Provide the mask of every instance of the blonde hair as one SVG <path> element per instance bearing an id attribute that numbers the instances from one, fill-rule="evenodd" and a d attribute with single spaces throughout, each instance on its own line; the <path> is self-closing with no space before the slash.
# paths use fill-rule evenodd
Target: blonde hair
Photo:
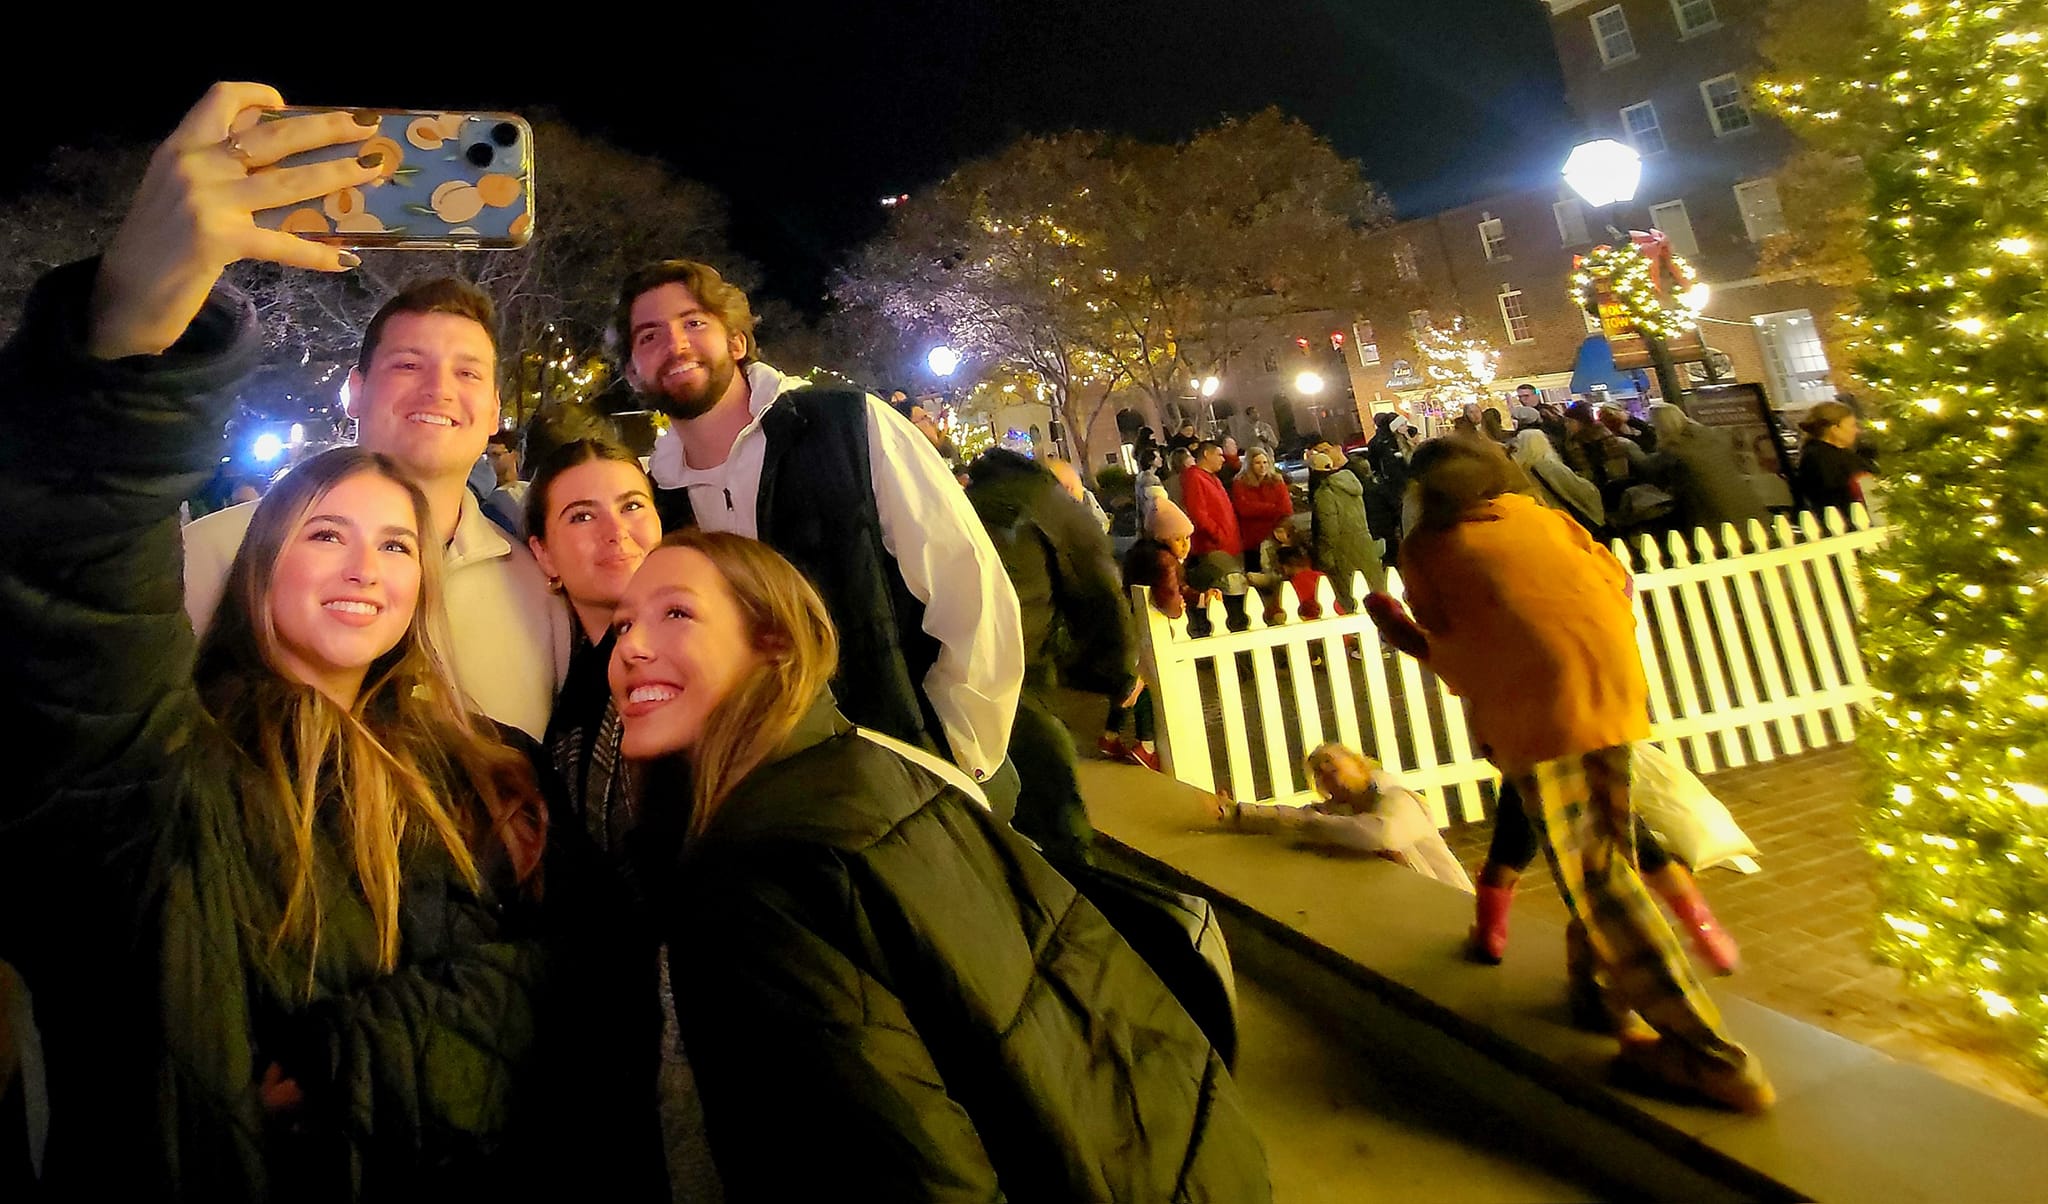
<path id="1" fill-rule="evenodd" d="M 748 644 L 763 656 L 706 718 L 702 735 L 691 754 L 693 808 L 687 835 L 698 838 L 738 785 L 780 747 L 831 680 L 838 662 L 838 637 L 822 597 L 797 568 L 764 543 L 734 534 L 688 527 L 665 538 L 659 548 L 691 548 L 706 557 L 717 570 L 744 623 Z"/>
<path id="2" fill-rule="evenodd" d="M 1367 767 L 1368 774 L 1379 772 L 1382 767 L 1380 762 L 1336 741 L 1330 741 L 1319 745 L 1305 756 L 1303 764 L 1304 776 L 1310 787 L 1321 793 L 1317 783 L 1318 774 L 1338 753 L 1358 759 Z"/>
<path id="3" fill-rule="evenodd" d="M 374 919 L 380 968 L 389 972 L 397 964 L 403 871 L 408 851 L 426 842 L 439 846 L 471 889 L 481 889 L 476 859 L 483 836 L 500 840 L 522 884 L 534 878 L 545 833 L 545 816 L 531 764 L 470 714 L 441 657 L 441 555 L 422 547 L 419 595 L 413 618 L 395 646 L 371 664 L 353 705 L 347 709 L 287 673 L 269 601 L 279 562 L 307 513 L 338 484 L 368 472 L 404 487 L 424 536 L 429 505 L 422 493 L 387 456 L 344 446 L 297 465 L 259 505 L 227 578 L 225 601 L 200 646 L 194 674 L 205 706 L 248 760 L 239 799 L 253 848 L 277 866 L 282 916 L 272 937 L 274 949 L 289 944 L 305 948 L 309 981 L 321 930 L 321 885 L 316 879 L 315 835 L 322 811 L 339 807 L 356 883 Z"/>

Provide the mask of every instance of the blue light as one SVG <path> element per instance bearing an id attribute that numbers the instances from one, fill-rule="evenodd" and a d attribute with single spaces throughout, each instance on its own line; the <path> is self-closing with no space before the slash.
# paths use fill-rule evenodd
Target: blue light
<path id="1" fill-rule="evenodd" d="M 253 443 L 252 454 L 257 461 L 267 463 L 276 459 L 283 451 L 283 443 L 276 434 L 267 432 L 258 436 Z"/>

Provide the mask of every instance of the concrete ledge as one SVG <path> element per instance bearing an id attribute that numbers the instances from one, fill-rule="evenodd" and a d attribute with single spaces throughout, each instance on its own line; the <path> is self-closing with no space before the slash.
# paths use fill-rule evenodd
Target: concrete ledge
<path id="1" fill-rule="evenodd" d="M 1555 925 L 1517 916 L 1506 963 L 1490 968 L 1465 961 L 1459 950 L 1471 917 L 1471 897 L 1375 858 L 1331 856 L 1289 846 L 1277 838 L 1221 832 L 1207 821 L 1203 795 L 1179 783 L 1134 767 L 1095 762 L 1082 765 L 1082 784 L 1106 853 L 1205 895 L 1220 906 L 1240 971 L 1278 988 L 1380 1055 L 1414 1062 L 1477 1105 L 1476 1121 L 1536 1128 L 1615 1179 L 1662 1199 L 2037 1200 L 2048 1177 L 2048 1122 L 1976 1091 L 1723 992 L 1715 996 L 1732 1031 L 1760 1057 L 1781 1100 L 1770 1115 L 1752 1117 L 1623 1091 L 1607 1081 L 1613 1042 L 1571 1029 L 1564 1006 L 1563 932 Z"/>

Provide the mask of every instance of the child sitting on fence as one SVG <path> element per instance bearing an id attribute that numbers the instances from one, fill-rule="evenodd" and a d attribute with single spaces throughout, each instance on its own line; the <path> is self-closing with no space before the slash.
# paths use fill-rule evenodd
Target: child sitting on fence
<path id="1" fill-rule="evenodd" d="M 1751 1112 L 1768 1108 L 1776 1097 L 1755 1058 L 1731 1038 L 1639 874 L 1633 837 L 1630 744 L 1648 737 L 1648 690 L 1637 648 L 1626 570 L 1574 521 L 1514 491 L 1520 476 L 1497 444 L 1442 438 L 1417 449 L 1404 509 L 1417 519 L 1400 558 L 1412 619 L 1385 593 L 1369 597 L 1367 607 L 1388 643 L 1428 663 L 1443 684 L 1465 699 L 1475 740 L 1516 789 L 1580 934 L 1572 962 L 1613 998 L 1623 1040 L 1618 1068 Z"/>
<path id="2" fill-rule="evenodd" d="M 1445 843 L 1424 802 L 1375 761 L 1337 743 L 1325 743 L 1311 752 L 1304 762 L 1304 773 L 1323 801 L 1302 807 L 1240 804 L 1219 793 L 1215 798 L 1216 818 L 1225 825 L 1243 832 L 1283 834 L 1306 844 L 1325 845 L 1379 856 L 1469 893 L 1474 887 L 1461 864 Z"/>

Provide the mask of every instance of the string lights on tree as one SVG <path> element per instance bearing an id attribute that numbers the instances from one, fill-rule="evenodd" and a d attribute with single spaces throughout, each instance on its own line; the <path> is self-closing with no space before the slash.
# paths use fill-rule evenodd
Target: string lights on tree
<path id="1" fill-rule="evenodd" d="M 1418 336 L 1417 342 L 1424 382 L 1423 398 L 1432 413 L 1453 413 L 1466 404 L 1484 402 L 1498 373 L 1499 351 L 1485 340 L 1472 334 L 1464 318 L 1454 318 L 1448 326 L 1432 325 Z"/>
<path id="2" fill-rule="evenodd" d="M 2021 1040 L 2037 1067 L 2048 1068 L 2048 605 L 2048 272 L 2048 177 L 2040 170 L 2040 131 L 2048 98 L 2048 13 L 2041 2 L 1874 3 L 1875 35 L 1848 78 L 1780 81 L 1764 89 L 1771 102 L 1816 143 L 1864 158 L 1876 206 L 1864 230 L 1871 267 L 1857 320 L 1859 373 L 1875 392 L 1889 489 L 1890 542 L 1872 561 L 1863 640 L 1877 697 L 1860 741 L 1873 756 L 1875 782 L 1866 827 L 1880 870 L 1880 952 L 1915 977 L 1957 989 Z"/>

